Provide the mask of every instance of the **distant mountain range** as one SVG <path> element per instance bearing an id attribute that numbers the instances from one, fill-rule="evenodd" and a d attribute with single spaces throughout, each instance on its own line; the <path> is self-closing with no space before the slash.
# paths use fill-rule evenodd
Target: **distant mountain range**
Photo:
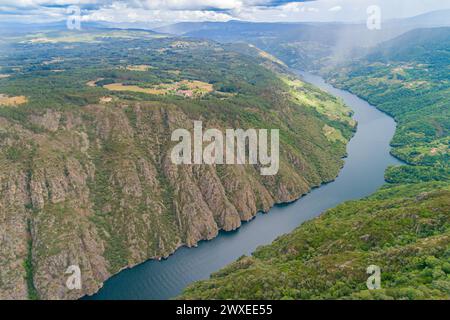
<path id="1" fill-rule="evenodd" d="M 362 55 L 366 53 L 365 48 L 372 47 L 380 43 L 397 37 L 413 29 L 446 26 L 450 26 L 450 10 L 432 12 L 410 18 L 395 20 L 390 20 L 383 23 L 381 30 L 369 30 L 365 24 L 337 23 L 258 23 L 238 21 L 220 22 L 192 22 L 180 23 L 154 29 L 157 32 L 166 33 L 197 38 L 206 38 L 221 42 L 247 42 L 273 54 L 292 67 L 310 70 L 320 69 L 331 62 L 338 62 L 355 55 Z"/>
<path id="2" fill-rule="evenodd" d="M 315 29 L 319 31 L 328 28 L 333 31 L 350 29 L 360 33 L 362 28 L 368 31 L 364 23 L 318 23 L 312 22 L 290 23 L 268 23 L 248 22 L 236 20 L 232 20 L 227 22 L 184 22 L 153 29 L 155 32 L 168 33 L 176 35 L 199 35 L 212 36 L 220 38 L 229 39 L 262 33 L 270 32 L 275 33 L 292 33 L 301 29 L 313 30 Z M 390 20 L 385 22 L 382 27 L 382 32 L 372 33 L 371 39 L 374 33 L 377 35 L 391 33 L 391 38 L 405 32 L 405 28 L 410 29 L 429 27 L 450 26 L 450 10 L 444 10 L 440 11 L 435 11 L 409 18 Z M 395 33 L 393 29 L 398 29 Z M 233 31 L 233 34 L 228 33 Z"/>
<path id="3" fill-rule="evenodd" d="M 289 33 L 296 30 L 303 29 L 311 30 L 312 29 L 322 30 L 324 28 L 328 28 L 332 30 L 343 30 L 347 29 L 358 30 L 362 28 L 366 29 L 364 24 L 358 23 L 321 23 L 315 22 L 285 23 L 281 22 L 275 23 L 267 23 L 249 22 L 237 20 L 233 20 L 226 22 L 185 22 L 173 24 L 161 27 L 152 28 L 151 24 L 133 23 L 115 23 L 96 21 L 98 22 L 82 22 L 82 29 L 108 28 L 131 29 L 141 29 L 150 30 L 161 33 L 167 33 L 175 35 L 179 35 L 192 36 L 197 35 L 205 37 L 217 37 L 233 39 L 244 35 L 235 33 L 239 31 L 249 35 L 271 32 L 276 33 Z M 435 11 L 409 18 L 392 20 L 387 21 L 384 26 L 385 31 L 376 34 L 391 32 L 396 28 L 402 28 L 392 34 L 391 39 L 397 35 L 405 32 L 405 28 L 410 29 L 429 27 L 450 26 L 450 10 L 443 10 L 441 11 Z M 66 29 L 66 20 L 47 23 L 26 23 L 0 22 L 0 34 L 24 32 L 25 33 L 37 31 Z M 228 34 L 232 32 L 235 34 Z"/>

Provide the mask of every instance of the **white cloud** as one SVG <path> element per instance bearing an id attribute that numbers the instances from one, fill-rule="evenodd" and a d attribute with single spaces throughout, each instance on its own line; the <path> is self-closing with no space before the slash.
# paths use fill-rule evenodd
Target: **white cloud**
<path id="1" fill-rule="evenodd" d="M 119 2 L 115 2 L 109 6 L 104 7 L 84 15 L 82 16 L 83 21 L 103 21 L 117 23 L 139 22 L 153 24 L 156 22 L 167 23 L 167 21 L 173 22 L 188 21 L 227 21 L 233 18 L 230 15 L 222 12 L 203 10 L 172 10 L 163 8 L 159 9 L 136 8 L 127 6 L 126 4 Z"/>
<path id="2" fill-rule="evenodd" d="M 253 21 L 267 21 L 272 22 L 279 21 L 290 22 L 313 21 L 365 21 L 367 17 L 366 8 L 375 3 L 381 7 L 385 19 L 399 18 L 407 16 L 411 16 L 430 11 L 442 9 L 450 9 L 450 1 L 434 0 L 396 0 L 321 0 L 306 2 L 297 1 L 281 3 L 274 0 L 121 0 L 0 0 L 0 20 L 22 20 L 26 22 L 61 20 L 65 18 L 65 11 L 63 6 L 72 5 L 78 5 L 82 8 L 83 20 L 88 21 L 104 21 L 122 23 L 157 21 L 164 24 L 181 21 L 226 21 L 232 19 L 237 19 Z M 280 5 L 274 6 L 270 3 L 277 3 Z"/>
<path id="3" fill-rule="evenodd" d="M 331 7 L 328 11 L 333 12 L 337 12 L 342 10 L 342 7 L 340 6 L 333 6 L 335 7 Z"/>
<path id="4" fill-rule="evenodd" d="M 319 0 L 317 1 L 298 3 L 290 3 L 276 7 L 261 8 L 257 7 L 251 8 L 244 8 L 236 18 L 253 21 L 257 21 L 278 22 L 278 21 L 289 22 L 319 21 L 326 22 L 334 21 L 353 22 L 362 22 L 367 20 L 367 7 L 375 3 L 381 7 L 384 19 L 393 19 L 413 16 L 436 10 L 450 9 L 450 1 L 434 0 L 398 0 L 394 1 L 390 0 Z M 280 20 L 280 12 L 285 16 Z"/>
<path id="5" fill-rule="evenodd" d="M 320 10 L 320 9 L 313 7 L 309 7 L 308 6 L 307 11 L 312 12 L 319 12 Z"/>
<path id="6" fill-rule="evenodd" d="M 287 12 L 294 12 L 292 13 L 300 12 L 304 12 L 305 10 L 305 8 L 304 3 L 298 2 L 291 2 L 293 3 L 284 4 L 286 5 L 282 6 L 282 11 Z"/>
<path id="7" fill-rule="evenodd" d="M 225 10 L 236 9 L 242 7 L 246 1 L 236 0 L 219 0 L 221 1 L 213 0 L 144 0 L 146 1 L 141 1 L 143 6 L 148 9 L 157 9 L 180 10 L 198 10 L 214 8 L 214 9 Z"/>
<path id="8" fill-rule="evenodd" d="M 44 6 L 55 6 L 76 5 L 99 4 L 107 3 L 109 1 L 103 0 L 0 0 L 0 4 L 11 7 L 24 8 L 34 8 Z"/>

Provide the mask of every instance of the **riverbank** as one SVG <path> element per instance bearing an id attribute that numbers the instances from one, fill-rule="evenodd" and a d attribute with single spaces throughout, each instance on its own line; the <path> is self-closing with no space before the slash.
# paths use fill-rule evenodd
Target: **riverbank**
<path id="1" fill-rule="evenodd" d="M 220 269 L 243 255 L 251 254 L 258 246 L 271 243 L 277 237 L 291 231 L 302 223 L 315 217 L 325 210 L 331 208 L 344 201 L 362 198 L 371 194 L 384 183 L 384 172 L 387 166 L 398 164 L 400 162 L 391 156 L 389 143 L 395 131 L 395 122 L 388 116 L 354 95 L 326 84 L 322 78 L 306 73 L 300 73 L 305 80 L 334 95 L 342 98 L 354 112 L 354 119 L 358 121 L 358 130 L 348 146 L 344 167 L 335 181 L 314 190 L 299 200 L 287 205 L 276 206 L 270 210 L 268 214 L 260 214 L 249 223 L 244 223 L 239 230 L 231 232 L 221 232 L 217 238 L 206 242 L 200 242 L 197 248 L 180 248 L 169 259 L 160 261 L 148 261 L 131 269 L 125 270 L 108 280 L 100 291 L 90 299 L 167 299 L 178 295 L 191 282 L 208 278 L 211 273 Z"/>

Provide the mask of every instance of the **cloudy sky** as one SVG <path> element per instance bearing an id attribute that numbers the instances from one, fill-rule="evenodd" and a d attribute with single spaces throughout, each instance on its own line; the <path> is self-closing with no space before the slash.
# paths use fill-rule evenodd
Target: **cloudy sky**
<path id="1" fill-rule="evenodd" d="M 74 5 L 79 7 L 83 21 L 99 21 L 119 24 L 157 26 L 183 21 L 226 21 L 234 19 L 250 21 L 277 21 L 290 22 L 313 21 L 364 21 L 367 16 L 367 8 L 371 5 L 378 5 L 381 9 L 383 19 L 388 19 L 408 17 L 435 10 L 450 9 L 450 0 L 322 0 L 310 1 L 268 0 L 126 0 L 122 1 L 114 0 L 0 0 L 0 21 L 17 21 L 31 23 L 65 20 L 68 15 L 68 7 Z"/>

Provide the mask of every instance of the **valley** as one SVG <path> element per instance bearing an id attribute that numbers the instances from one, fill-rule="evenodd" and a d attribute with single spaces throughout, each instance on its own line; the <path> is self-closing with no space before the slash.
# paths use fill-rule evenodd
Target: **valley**
<path id="1" fill-rule="evenodd" d="M 358 121 L 358 130 L 347 146 L 347 157 L 339 175 L 334 181 L 316 188 L 293 203 L 277 205 L 266 214 L 259 213 L 255 219 L 232 232 L 223 232 L 213 240 L 200 242 L 197 248 L 180 248 L 166 260 L 158 261 L 148 261 L 128 270 L 123 271 L 105 282 L 104 287 L 95 295 L 84 299 L 169 299 L 179 296 L 188 285 L 181 298 L 217 299 L 236 297 L 231 294 L 223 295 L 223 291 L 230 293 L 234 290 L 248 290 L 248 296 L 240 296 L 236 294 L 237 298 L 264 299 L 268 296 L 255 295 L 255 287 L 247 285 L 251 279 L 265 286 L 264 279 L 280 280 L 271 273 L 256 272 L 252 269 L 242 278 L 234 278 L 232 273 L 224 282 L 215 280 L 216 272 L 222 276 L 221 269 L 236 260 L 247 259 L 242 257 L 251 254 L 261 246 L 266 245 L 292 231 L 298 226 L 316 217 L 326 210 L 335 206 L 344 201 L 363 198 L 377 190 L 384 182 L 384 171 L 388 166 L 401 164 L 391 156 L 389 144 L 395 132 L 395 122 L 389 117 L 354 95 L 326 84 L 320 77 L 301 72 L 304 81 L 312 84 L 343 100 L 354 112 L 354 121 Z M 193 281 L 208 279 L 212 273 L 212 280 L 192 284 Z M 307 274 L 303 274 L 305 282 L 309 279 Z M 229 267 L 235 270 L 234 264 Z M 265 287 L 262 292 L 267 291 Z"/>
<path id="2" fill-rule="evenodd" d="M 81 30 L 70 30 L 64 20 L 50 25 L 16 24 L 0 29 L 0 299 L 81 299 L 85 300 L 142 299 L 383 300 L 448 300 L 450 296 L 450 105 L 450 32 L 447 10 L 383 22 L 383 29 L 369 31 L 365 24 L 332 22 L 282 23 L 234 21 L 222 22 L 181 22 L 148 30 L 108 27 L 101 23 L 85 21 Z M 262 163 L 235 165 L 201 163 L 205 140 L 196 140 L 197 126 L 222 132 L 232 128 L 277 132 L 278 148 L 271 146 L 271 153 L 279 151 L 275 174 L 264 175 Z M 171 134 L 181 129 L 201 152 L 193 160 L 175 164 L 172 156 L 176 143 Z M 379 266 L 381 288 L 370 290 L 366 283 L 368 266 Z M 81 289 L 68 286 L 66 271 L 79 269 Z M 240 144 L 244 152 L 257 154 L 250 139 Z M 176 153 L 184 159 L 192 155 L 188 147 Z M 181 312 L 207 312 L 188 308 Z"/>
<path id="3" fill-rule="evenodd" d="M 74 299 L 97 292 L 105 280 L 122 270 L 152 259 L 166 258 L 178 248 L 196 246 L 199 241 L 216 238 L 220 230 L 232 231 L 253 218 L 260 211 L 267 212 L 275 203 L 291 202 L 323 183 L 334 180 L 343 164 L 347 141 L 353 136 L 355 129 L 350 110 L 338 99 L 300 81 L 285 66 L 258 54 L 256 59 L 242 54 L 226 46 L 211 42 L 163 37 L 141 31 L 111 31 L 111 37 L 104 36 L 109 31 L 65 32 L 28 36 L 26 42 L 10 37 L 3 45 L 9 48 L 0 57 L 1 72 L 10 76 L 0 79 L 0 93 L 9 97 L 27 96 L 27 102 L 14 107 L 0 106 L 1 137 L 0 168 L 0 222 L 1 240 L 0 297 L 7 299 Z M 171 134 L 177 128 L 191 129 L 195 120 L 202 120 L 205 128 L 275 128 L 280 130 L 280 166 L 277 176 L 260 176 L 258 166 L 192 165 L 175 166 L 170 160 Z M 78 265 L 81 270 L 83 290 L 67 290 L 65 270 L 71 265 Z M 314 107 L 309 107 L 296 100 L 289 85 L 292 81 L 297 83 Z M 164 92 L 125 90 L 109 90 L 107 86 L 118 83 L 133 88 L 161 88 Z M 326 115 L 326 108 L 338 113 L 339 117 Z M 30 41 L 36 38 L 47 41 Z"/>
<path id="4" fill-rule="evenodd" d="M 392 143 L 392 154 L 406 163 L 399 166 L 390 166 L 385 173 L 387 183 L 369 197 L 356 201 L 345 202 L 325 212 L 319 217 L 301 225 L 292 232 L 277 239 L 271 244 L 259 248 L 249 256 L 244 256 L 211 276 L 209 280 L 197 282 L 184 290 L 181 299 L 363 299 L 387 300 L 449 299 L 450 220 L 449 185 L 449 127 L 450 123 L 448 86 L 450 38 L 450 28 L 417 29 L 381 44 L 359 59 L 322 71 L 328 81 L 361 97 L 395 119 L 398 124 Z M 381 290 L 369 290 L 366 286 L 366 267 L 374 264 L 381 268 Z"/>

